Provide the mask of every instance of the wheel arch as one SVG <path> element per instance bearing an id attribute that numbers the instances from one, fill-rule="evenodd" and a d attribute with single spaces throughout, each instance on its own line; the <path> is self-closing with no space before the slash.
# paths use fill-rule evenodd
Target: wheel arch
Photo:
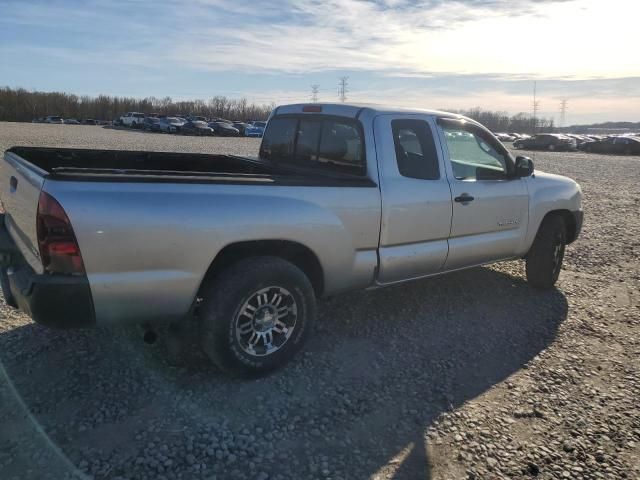
<path id="1" fill-rule="evenodd" d="M 569 244 L 576 240 L 577 236 L 577 229 L 576 220 L 574 216 L 570 210 L 566 209 L 556 209 L 548 212 L 543 218 L 538 227 L 538 232 L 545 220 L 551 216 L 557 216 L 561 217 L 564 221 L 566 230 L 566 234 L 567 244 Z"/>
<path id="2" fill-rule="evenodd" d="M 284 259 L 297 266 L 308 278 L 312 285 L 316 297 L 320 297 L 324 291 L 324 272 L 321 264 L 316 254 L 308 247 L 298 242 L 286 240 L 252 240 L 232 243 L 221 249 L 212 261 L 206 272 L 199 289 L 199 297 L 204 285 L 215 278 L 218 274 L 235 263 L 246 258 L 261 256 L 272 256 Z"/>

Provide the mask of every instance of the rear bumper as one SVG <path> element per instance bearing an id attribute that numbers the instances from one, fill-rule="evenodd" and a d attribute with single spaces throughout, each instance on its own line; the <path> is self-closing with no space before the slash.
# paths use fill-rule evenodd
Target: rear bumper
<path id="1" fill-rule="evenodd" d="M 85 276 L 38 274 L 22 259 L 4 225 L 4 215 L 0 215 L 0 282 L 5 300 L 7 304 L 28 314 L 36 323 L 55 328 L 76 328 L 91 327 L 95 325 L 95 316 L 91 292 L 88 280 Z"/>

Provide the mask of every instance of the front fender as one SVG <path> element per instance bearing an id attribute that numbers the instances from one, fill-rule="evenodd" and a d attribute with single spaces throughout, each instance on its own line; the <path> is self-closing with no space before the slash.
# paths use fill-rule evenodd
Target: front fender
<path id="1" fill-rule="evenodd" d="M 521 254 L 526 254 L 531 247 L 544 217 L 549 213 L 555 211 L 565 211 L 570 213 L 582 212 L 582 192 L 579 184 L 567 177 L 536 171 L 534 175 L 526 179 L 530 197 L 529 210 L 529 223 Z M 577 216 L 582 217 L 581 213 Z"/>

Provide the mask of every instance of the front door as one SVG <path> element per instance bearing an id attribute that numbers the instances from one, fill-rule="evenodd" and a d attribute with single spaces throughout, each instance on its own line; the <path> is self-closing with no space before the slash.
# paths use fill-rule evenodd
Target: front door
<path id="1" fill-rule="evenodd" d="M 528 220 L 528 193 L 525 181 L 514 177 L 514 163 L 504 146 L 487 131 L 473 124 L 450 119 L 439 119 L 439 132 L 447 160 L 445 164 L 453 199 L 452 221 L 449 242 L 449 251 L 445 267 L 446 271 L 512 257 L 516 255 L 526 232 Z"/>

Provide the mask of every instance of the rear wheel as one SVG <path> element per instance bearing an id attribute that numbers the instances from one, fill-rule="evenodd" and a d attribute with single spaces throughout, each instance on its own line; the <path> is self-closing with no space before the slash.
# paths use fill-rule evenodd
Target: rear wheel
<path id="1" fill-rule="evenodd" d="M 545 289 L 553 287 L 558 279 L 562 266 L 566 243 L 566 226 L 563 218 L 557 215 L 550 215 L 544 219 L 539 229 L 533 244 L 526 258 L 526 268 L 527 280 L 533 287 Z"/>
<path id="2" fill-rule="evenodd" d="M 307 337 L 315 316 L 315 296 L 312 286 L 305 274 L 293 264 L 280 258 L 264 256 L 245 259 L 229 267 L 204 288 L 201 312 L 203 348 L 211 360 L 224 371 L 236 375 L 260 375 L 286 364 L 299 351 Z"/>

